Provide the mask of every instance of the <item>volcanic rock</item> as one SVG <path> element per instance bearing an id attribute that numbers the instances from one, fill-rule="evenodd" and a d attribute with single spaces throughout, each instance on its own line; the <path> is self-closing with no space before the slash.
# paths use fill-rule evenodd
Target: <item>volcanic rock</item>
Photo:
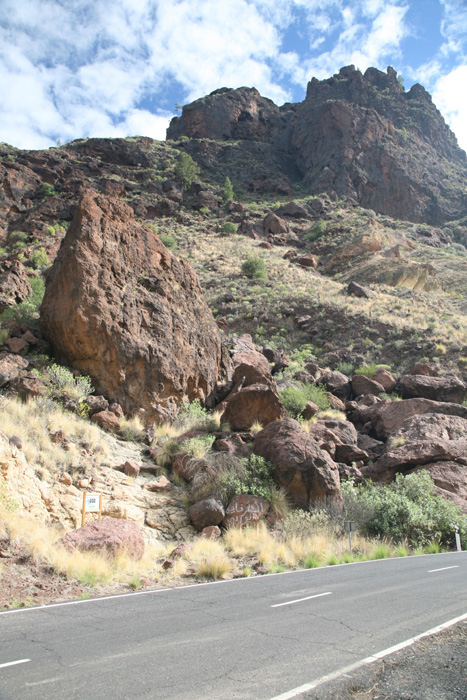
<path id="1" fill-rule="evenodd" d="M 111 518 L 103 518 L 71 532 L 67 533 L 58 543 L 70 550 L 77 549 L 81 551 L 96 551 L 113 557 L 124 551 L 132 559 L 139 560 L 144 554 L 144 542 L 141 530 L 133 521 Z"/>
<path id="2" fill-rule="evenodd" d="M 32 294 L 32 290 L 25 267 L 18 261 L 7 261 L 0 262 L 0 313 L 6 309 L 20 303 Z"/>
<path id="3" fill-rule="evenodd" d="M 418 397 L 430 399 L 434 401 L 449 402 L 461 404 L 465 394 L 466 389 L 465 385 L 461 380 L 454 376 L 445 375 L 441 377 L 436 377 L 416 374 L 418 375 L 404 375 L 399 380 L 400 391 L 403 398 L 416 398 Z"/>
<path id="4" fill-rule="evenodd" d="M 335 499 L 339 497 L 339 475 L 337 466 L 326 452 L 320 449 L 316 441 L 303 430 L 298 422 L 291 418 L 271 423 L 256 435 L 254 443 L 254 452 L 272 463 L 274 467 L 274 478 L 277 484 L 285 488 L 294 504 L 301 507 L 306 507 L 309 503 L 321 500 Z"/>
<path id="5" fill-rule="evenodd" d="M 215 499 L 211 497 L 203 499 L 197 502 L 190 507 L 189 512 L 190 518 L 193 524 L 198 531 L 202 531 L 206 527 L 219 524 L 223 520 L 225 513 L 223 506 Z"/>
<path id="6" fill-rule="evenodd" d="M 248 524 L 259 520 L 269 511 L 269 502 L 264 498 L 248 494 L 241 494 L 233 497 L 227 506 L 225 516 L 221 524 L 226 528 L 233 527 L 242 527 Z"/>
<path id="7" fill-rule="evenodd" d="M 249 430 L 252 425 L 257 422 L 264 426 L 281 418 L 285 414 L 285 410 L 279 399 L 277 391 L 269 385 L 263 384 L 256 384 L 243 388 L 228 399 L 225 409 L 221 417 L 221 422 L 228 422 L 232 430 Z"/>
<path id="8" fill-rule="evenodd" d="M 349 398 L 351 391 L 351 383 L 349 378 L 341 372 L 335 371 L 326 372 L 317 380 L 317 384 L 322 384 L 333 394 L 344 401 Z"/>
<path id="9" fill-rule="evenodd" d="M 196 275 L 188 264 L 174 257 L 162 244 L 155 234 L 134 221 L 131 209 L 122 202 L 85 191 L 49 276 L 41 313 L 42 328 L 53 344 L 58 359 L 90 376 L 97 391 L 118 401 L 128 414 L 144 407 L 149 421 L 166 416 L 185 398 L 205 400 L 214 389 L 219 373 L 221 354 L 219 333 L 211 313 L 205 304 Z"/>
<path id="10" fill-rule="evenodd" d="M 384 387 L 378 382 L 363 375 L 356 374 L 352 378 L 352 387 L 353 391 L 357 396 L 370 394 L 371 395 L 377 395 L 384 392 Z"/>

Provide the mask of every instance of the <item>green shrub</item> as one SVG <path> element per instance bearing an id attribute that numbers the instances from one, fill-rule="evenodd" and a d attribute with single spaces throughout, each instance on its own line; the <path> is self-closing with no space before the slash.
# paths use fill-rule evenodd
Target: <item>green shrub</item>
<path id="1" fill-rule="evenodd" d="M 370 364 L 366 364 L 355 370 L 355 374 L 370 377 L 379 369 L 384 369 L 390 371 L 391 367 L 390 365 L 382 364 L 368 363 Z"/>
<path id="2" fill-rule="evenodd" d="M 56 233 L 55 228 L 54 226 L 50 225 L 46 227 L 46 234 L 50 236 L 55 236 Z"/>
<path id="3" fill-rule="evenodd" d="M 267 279 L 267 272 L 266 265 L 263 259 L 259 257 L 253 256 L 249 256 L 243 263 L 241 269 L 242 273 L 246 276 L 252 279 L 265 280 Z"/>
<path id="4" fill-rule="evenodd" d="M 247 460 L 242 460 L 243 464 L 243 469 L 234 473 L 229 472 L 220 477 L 221 483 L 227 494 L 228 499 L 232 498 L 234 495 L 249 494 L 265 498 L 270 501 L 272 492 L 277 490 L 275 483 L 272 477 L 273 468 L 272 464 L 256 454 L 252 454 Z"/>
<path id="5" fill-rule="evenodd" d="M 48 256 L 44 247 L 40 247 L 39 249 L 35 250 L 32 254 L 30 258 L 30 263 L 35 269 L 39 269 L 45 267 L 49 265 L 49 260 Z"/>
<path id="6" fill-rule="evenodd" d="M 312 228 L 311 230 L 307 232 L 304 236 L 305 240 L 310 241 L 308 242 L 313 242 L 317 240 L 323 236 L 326 232 L 327 228 L 326 224 L 323 220 L 319 220 Z"/>
<path id="7" fill-rule="evenodd" d="M 14 243 L 19 242 L 25 244 L 29 240 L 29 236 L 27 233 L 20 231 L 14 231 L 9 234 L 9 242 Z"/>
<path id="8" fill-rule="evenodd" d="M 8 486 L 4 478 L 0 476 L 0 510 L 13 511 L 17 509 L 19 505 L 14 499 L 9 491 Z"/>
<path id="9" fill-rule="evenodd" d="M 400 542 L 407 541 L 413 546 L 423 546 L 435 540 L 441 545 L 452 546 L 454 541 L 454 527 L 459 526 L 464 548 L 467 544 L 467 516 L 463 515 L 459 508 L 436 493 L 435 487 L 429 473 L 424 469 L 409 475 L 397 474 L 394 482 L 387 486 L 376 485 L 369 483 L 354 485 L 350 482 L 342 483 L 342 492 L 347 517 L 358 522 L 360 528 L 366 535 L 392 538 Z"/>
<path id="10" fill-rule="evenodd" d="M 224 205 L 233 200 L 234 194 L 234 193 L 231 181 L 229 177 L 226 177 L 225 180 L 222 192 L 222 197 Z"/>
<path id="11" fill-rule="evenodd" d="M 320 385 L 301 383 L 297 383 L 296 385 L 287 387 L 283 389 L 279 390 L 280 399 L 290 416 L 297 418 L 302 414 L 308 401 L 311 401 L 317 405 L 320 410 L 325 410 L 330 408 L 330 402 L 325 388 Z"/>
<path id="12" fill-rule="evenodd" d="M 160 234 L 160 239 L 163 244 L 169 249 L 173 249 L 177 248 L 177 243 L 175 239 L 172 235 L 168 234 Z"/>
<path id="13" fill-rule="evenodd" d="M 346 375 L 351 376 L 354 372 L 354 367 L 353 363 L 349 362 L 346 362 L 342 361 L 337 364 L 336 369 L 338 371 Z"/>
<path id="14" fill-rule="evenodd" d="M 232 222 L 226 222 L 221 225 L 220 230 L 220 234 L 226 236 L 235 234 L 237 231 L 237 226 Z"/>
<path id="15" fill-rule="evenodd" d="M 199 177 L 200 170 L 198 165 L 188 153 L 181 153 L 177 160 L 174 171 L 176 177 L 186 189 Z"/>
<path id="16" fill-rule="evenodd" d="M 73 401 L 79 404 L 83 402 L 93 391 L 91 380 L 89 376 L 79 376 L 75 377 L 69 369 L 63 366 L 54 363 L 51 366 L 45 367 L 41 370 L 33 370 L 33 373 L 41 379 L 46 386 L 50 398 L 60 401 Z"/>
<path id="17" fill-rule="evenodd" d="M 42 198 L 42 201 L 45 201 L 48 197 L 53 195 L 56 194 L 55 189 L 53 185 L 48 183 L 42 183 L 40 190 L 40 194 Z"/>

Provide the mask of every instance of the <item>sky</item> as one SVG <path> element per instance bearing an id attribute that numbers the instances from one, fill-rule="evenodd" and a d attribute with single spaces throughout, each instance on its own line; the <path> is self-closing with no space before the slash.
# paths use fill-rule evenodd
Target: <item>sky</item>
<path id="1" fill-rule="evenodd" d="M 163 140 L 170 119 L 180 107 L 221 87 L 253 86 L 276 103 L 303 101 L 309 79 L 330 77 L 343 66 L 353 64 L 362 71 L 371 65 L 385 71 L 389 64 L 403 77 L 406 89 L 419 81 L 429 92 L 463 148 L 467 151 L 467 0 L 0 0 L 0 141 L 26 149 L 47 148 L 79 138 L 144 135 Z"/>

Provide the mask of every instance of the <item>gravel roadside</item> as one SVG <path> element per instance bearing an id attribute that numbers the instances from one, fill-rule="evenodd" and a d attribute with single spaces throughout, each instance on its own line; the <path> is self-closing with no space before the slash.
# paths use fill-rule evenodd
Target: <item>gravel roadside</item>
<path id="1" fill-rule="evenodd" d="M 422 639 L 410 646 L 386 657 L 382 660 L 368 665 L 346 676 L 341 677 L 301 696 L 310 700 L 467 700 L 467 622 L 465 621 L 438 633 Z"/>

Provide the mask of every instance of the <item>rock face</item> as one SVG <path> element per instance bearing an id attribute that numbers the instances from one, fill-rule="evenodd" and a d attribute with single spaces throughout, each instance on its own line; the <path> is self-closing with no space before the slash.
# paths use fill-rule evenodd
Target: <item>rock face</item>
<path id="1" fill-rule="evenodd" d="M 399 383 L 401 394 L 403 398 L 413 398 L 420 397 L 442 402 L 462 403 L 466 389 L 465 384 L 455 376 L 447 376 L 437 377 L 415 374 L 417 375 L 405 375 L 400 378 Z"/>
<path id="2" fill-rule="evenodd" d="M 111 556 L 115 556 L 124 550 L 132 559 L 139 560 L 144 554 L 144 540 L 140 529 L 134 522 L 127 520 L 117 520 L 113 518 L 103 518 L 67 534 L 61 539 L 60 544 L 71 550 L 76 549 L 83 551 L 97 551 Z"/>
<path id="3" fill-rule="evenodd" d="M 236 496 L 231 500 L 226 509 L 226 513 L 222 523 L 226 528 L 233 527 L 242 527 L 250 523 L 260 520 L 269 510 L 269 502 L 263 498 L 247 494 L 242 494 Z"/>
<path id="4" fill-rule="evenodd" d="M 333 192 L 351 198 L 363 206 L 398 218 L 435 224 L 465 215 L 466 207 L 462 192 L 467 170 L 467 158 L 422 85 L 414 84 L 407 93 L 400 85 L 395 71 L 389 67 L 385 73 L 371 67 L 363 74 L 352 66 L 347 66 L 327 80 L 312 79 L 307 88 L 306 99 L 300 104 L 277 107 L 254 89 L 221 89 L 183 108 L 182 116 L 173 118 L 167 133 L 169 140 L 185 136 L 195 139 L 209 138 L 227 142 L 238 139 L 244 151 L 251 153 L 258 142 L 263 146 L 260 157 L 263 171 L 278 169 L 286 176 L 300 175 L 312 193 Z M 219 155 L 219 145 L 213 145 L 209 156 L 209 146 L 204 143 L 197 152 L 205 164 Z"/>
<path id="5" fill-rule="evenodd" d="M 204 300 L 196 275 L 190 265 L 173 256 L 154 233 L 135 222 L 130 208 L 118 200 L 103 197 L 86 190 L 78 206 L 72 223 L 50 273 L 41 313 L 41 327 L 52 343 L 59 361 L 77 368 L 91 377 L 97 391 L 120 403 L 127 414 L 143 407 L 149 420 L 165 418 L 183 398 L 207 400 L 215 385 L 219 374 L 221 351 L 218 329 Z"/>
<path id="6" fill-rule="evenodd" d="M 257 434 L 254 443 L 254 452 L 272 463 L 275 469 L 274 478 L 277 484 L 286 488 L 290 498 L 296 506 L 306 507 L 311 502 L 338 498 L 340 487 L 339 474 L 337 466 L 326 451 L 320 449 L 317 442 L 303 430 L 298 422 L 292 419 L 286 419 L 273 422 Z"/>
<path id="7" fill-rule="evenodd" d="M 0 313 L 5 309 L 23 301 L 32 293 L 32 289 L 29 283 L 27 273 L 25 268 L 19 261 L 5 261 L 0 264 Z"/>

